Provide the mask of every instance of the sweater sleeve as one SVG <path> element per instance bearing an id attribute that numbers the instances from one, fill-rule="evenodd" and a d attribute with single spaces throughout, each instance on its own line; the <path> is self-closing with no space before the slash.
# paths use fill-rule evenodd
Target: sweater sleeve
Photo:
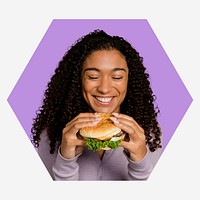
<path id="1" fill-rule="evenodd" d="M 62 156 L 60 153 L 60 148 L 56 149 L 57 150 L 53 153 L 55 154 L 50 154 L 50 150 L 49 139 L 46 130 L 44 130 L 41 134 L 41 138 L 38 149 L 38 153 L 43 163 L 48 171 L 50 175 L 53 180 L 78 180 L 78 175 L 79 167 L 76 161 L 77 159 L 81 154 L 77 155 L 74 159 L 68 160 L 63 157 Z"/>
<path id="2" fill-rule="evenodd" d="M 128 160 L 128 179 L 131 180 L 147 180 L 149 176 L 156 164 L 161 154 L 162 150 L 161 148 L 157 149 L 155 152 L 151 152 L 147 146 L 147 152 L 143 159 L 141 161 L 137 162 L 133 162 L 128 156 L 124 150 L 124 153 Z"/>
<path id="3" fill-rule="evenodd" d="M 50 154 L 50 147 L 49 142 L 50 144 L 49 140 L 46 130 L 44 130 L 41 134 L 41 138 L 38 149 L 36 150 L 38 150 L 38 154 L 40 157 L 42 161 L 50 175 L 53 180 L 53 174 L 52 170 L 53 162 L 54 164 L 56 158 L 57 152 L 53 153 L 55 154 Z"/>
<path id="4" fill-rule="evenodd" d="M 78 154 L 77 156 L 72 159 L 67 159 L 62 156 L 60 152 L 60 147 L 58 150 L 58 153 L 54 164 L 52 169 L 54 177 L 55 180 L 58 181 L 78 180 L 79 178 L 79 166 L 77 162 L 78 157 L 83 153 Z"/>

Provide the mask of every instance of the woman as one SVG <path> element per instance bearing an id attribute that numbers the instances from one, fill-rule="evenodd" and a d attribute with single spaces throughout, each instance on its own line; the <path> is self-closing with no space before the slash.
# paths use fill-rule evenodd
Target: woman
<path id="1" fill-rule="evenodd" d="M 64 56 L 60 62 L 46 89 L 44 96 L 43 104 L 40 108 L 34 121 L 32 129 L 33 143 L 38 148 L 38 152 L 47 169 L 54 180 L 147 180 L 161 153 L 161 132 L 156 118 L 159 111 L 154 105 L 155 97 L 150 87 L 149 76 L 145 71 L 142 58 L 136 50 L 125 40 L 121 37 L 115 36 L 111 36 L 100 30 L 97 30 L 79 39 Z M 100 120 L 98 113 L 111 113 L 115 116 L 110 118 L 114 123 L 128 135 L 128 139 L 121 142 L 120 147 L 114 150 L 100 150 L 96 152 L 90 151 L 85 147 L 85 143 L 79 132 L 80 129 L 87 126 L 95 126 Z"/>

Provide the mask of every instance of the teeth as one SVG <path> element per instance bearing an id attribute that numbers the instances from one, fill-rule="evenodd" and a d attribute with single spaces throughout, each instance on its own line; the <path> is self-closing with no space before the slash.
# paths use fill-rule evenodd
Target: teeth
<path id="1" fill-rule="evenodd" d="M 96 99 L 104 103 L 107 103 L 111 101 L 112 100 L 112 96 L 111 98 L 106 98 L 96 97 Z"/>

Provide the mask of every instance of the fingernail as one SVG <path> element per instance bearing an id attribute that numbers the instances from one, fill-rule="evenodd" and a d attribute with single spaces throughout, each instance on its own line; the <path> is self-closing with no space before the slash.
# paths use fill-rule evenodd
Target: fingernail
<path id="1" fill-rule="evenodd" d="M 119 121 L 114 117 L 110 117 L 110 118 L 114 123 L 119 124 Z"/>
<path id="2" fill-rule="evenodd" d="M 118 113 L 111 113 L 115 116 L 118 116 L 120 114 Z"/>
<path id="3" fill-rule="evenodd" d="M 99 121 L 95 121 L 91 122 L 92 124 L 93 125 L 97 125 Z"/>
<path id="4" fill-rule="evenodd" d="M 95 121 L 99 121 L 103 118 L 98 117 L 95 117 Z"/>
<path id="5" fill-rule="evenodd" d="M 121 123 L 117 120 L 115 120 L 114 122 L 115 124 L 119 124 Z"/>
<path id="6" fill-rule="evenodd" d="M 95 113 L 93 114 L 97 117 L 101 116 L 97 113 Z"/>
<path id="7" fill-rule="evenodd" d="M 111 117 L 109 118 L 113 121 L 114 121 L 118 120 L 114 117 Z"/>

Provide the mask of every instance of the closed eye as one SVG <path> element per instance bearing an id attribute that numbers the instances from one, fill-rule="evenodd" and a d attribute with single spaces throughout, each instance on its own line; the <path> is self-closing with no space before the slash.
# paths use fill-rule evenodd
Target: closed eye
<path id="1" fill-rule="evenodd" d="M 115 80 L 120 80 L 124 77 L 111 77 Z"/>
<path id="2" fill-rule="evenodd" d="M 89 79 L 94 80 L 98 79 L 100 77 L 96 76 L 88 76 Z"/>

